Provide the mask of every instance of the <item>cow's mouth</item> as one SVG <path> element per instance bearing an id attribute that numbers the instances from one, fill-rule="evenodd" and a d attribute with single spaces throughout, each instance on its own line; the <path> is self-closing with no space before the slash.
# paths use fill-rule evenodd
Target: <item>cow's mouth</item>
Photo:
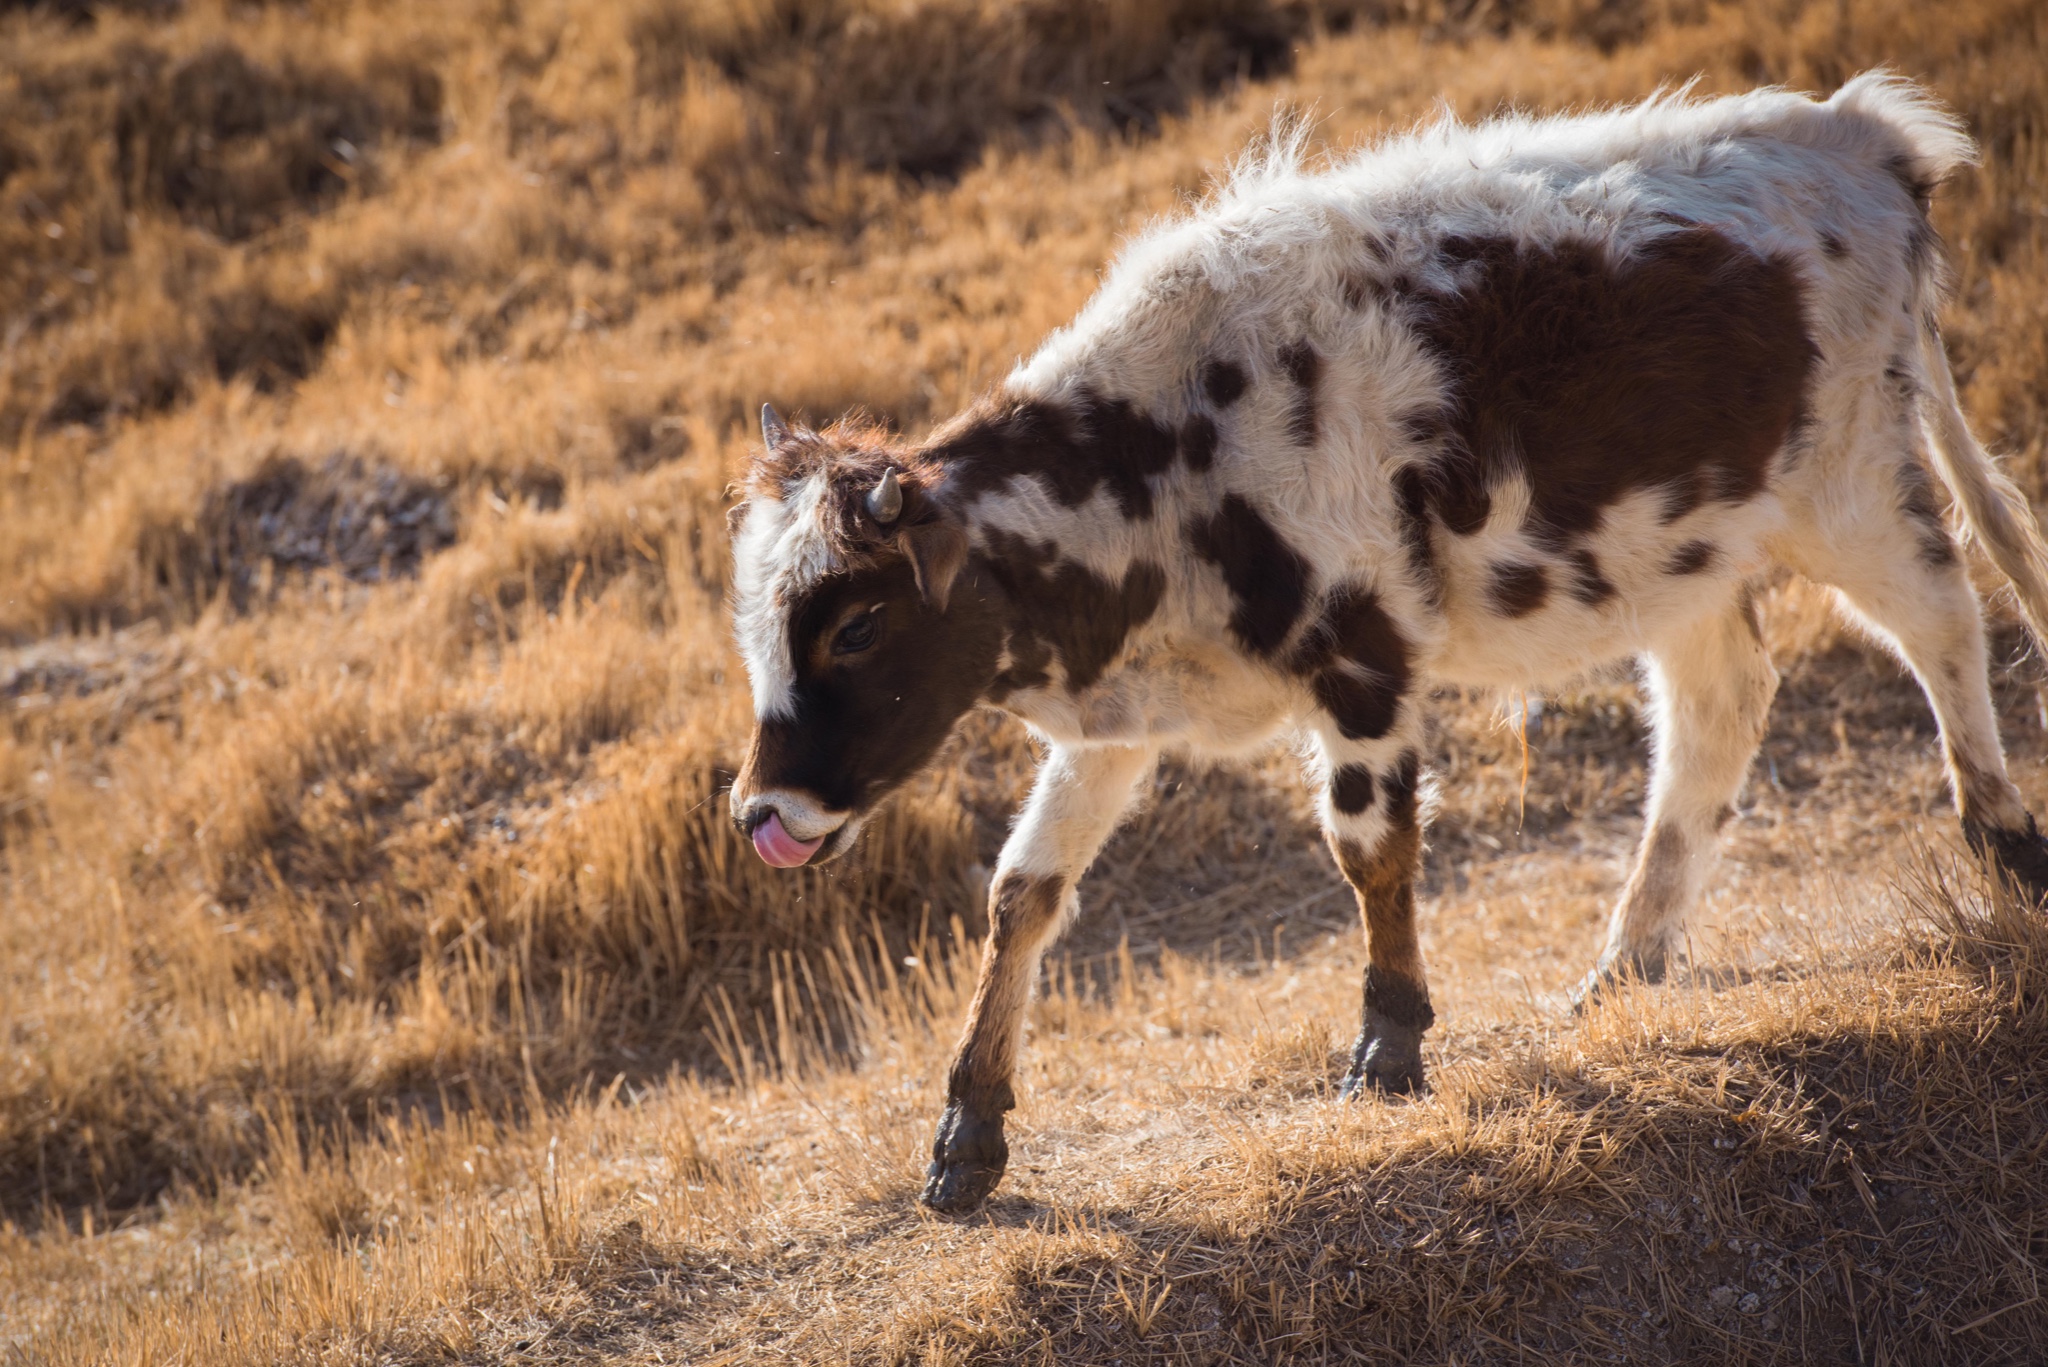
<path id="1" fill-rule="evenodd" d="M 823 836 L 806 841 L 797 839 L 784 829 L 778 813 L 771 809 L 751 830 L 750 835 L 756 853 L 767 864 L 780 868 L 796 867 L 808 862 L 828 838 Z"/>
<path id="2" fill-rule="evenodd" d="M 800 799 L 789 819 L 798 831 L 815 830 L 830 823 L 828 828 L 809 838 L 800 838 L 785 825 L 783 808 L 780 803 L 760 802 L 738 824 L 760 859 L 771 867 L 784 868 L 823 864 L 844 854 L 856 841 L 864 820 L 840 814 L 820 813 Z"/>

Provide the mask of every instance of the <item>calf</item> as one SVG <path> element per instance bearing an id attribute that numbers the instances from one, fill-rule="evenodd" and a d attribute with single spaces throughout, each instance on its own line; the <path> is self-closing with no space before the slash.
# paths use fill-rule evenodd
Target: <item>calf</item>
<path id="1" fill-rule="evenodd" d="M 1935 326 L 1943 271 L 1928 196 L 1974 149 L 1953 118 L 1902 78 L 1871 72 L 1822 102 L 1777 90 L 1703 102 L 1668 96 L 1600 115 L 1430 126 L 1313 175 L 1295 138 L 1248 160 L 1208 206 L 1139 238 L 1085 309 L 988 397 L 915 445 L 853 423 L 806 431 L 765 413 L 736 543 L 736 631 L 751 677 L 758 727 L 731 796 L 734 818 L 771 865 L 815 863 L 844 854 L 880 801 L 928 762 L 963 713 L 990 704 L 1024 720 L 1046 757 L 993 880 L 982 972 L 953 1067 L 923 1201 L 945 1211 L 972 1207 L 1001 1177 L 1020 1023 L 1043 949 L 1076 910 L 1076 885 L 1162 749 L 1240 754 L 1291 728 L 1312 739 L 1320 821 L 1365 922 L 1363 1020 L 1343 1089 L 1413 1092 L 1425 1084 L 1419 1043 L 1434 1019 L 1414 921 L 1425 700 L 1433 683 L 1541 686 L 1627 654 L 1645 658 L 1655 752 L 1644 839 L 1581 997 L 1624 975 L 1657 981 L 1762 733 L 1777 679 L 1758 630 L 1752 586 L 1775 565 L 1820 582 L 1917 673 L 1937 716 L 1964 833 L 1976 851 L 2032 891 L 2048 890 L 2048 850 L 2007 774 L 1992 711 L 1979 606 L 1942 512 L 1944 488 L 2039 632 L 2048 618 L 2048 554 L 2027 504 L 1968 433 Z"/>

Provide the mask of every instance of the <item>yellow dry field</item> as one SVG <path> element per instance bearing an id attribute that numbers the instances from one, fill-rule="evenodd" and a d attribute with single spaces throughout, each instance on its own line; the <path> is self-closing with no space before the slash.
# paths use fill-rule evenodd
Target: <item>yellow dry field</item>
<path id="1" fill-rule="evenodd" d="M 1049 965 L 1025 1051 L 1009 1178 L 980 1215 L 939 1219 L 913 1203 L 975 952 L 982 886 L 1032 759 L 1015 724 L 979 717 L 841 866 L 781 874 L 753 859 L 722 807 L 749 715 L 725 620 L 725 502 L 762 399 L 819 419 L 857 403 L 914 435 L 967 401 L 1083 303 L 1121 239 L 1200 193 L 1282 105 L 1313 110 L 1317 142 L 1339 151 L 1432 113 L 1584 107 L 1698 76 L 1706 93 L 1777 81 L 1822 91 L 1879 62 L 1926 80 L 1964 115 L 1986 154 L 1935 206 L 1956 263 L 1946 334 L 1973 421 L 2031 494 L 2048 492 L 2048 7 L 2035 0 L 700 0 L 52 1 L 0 11 L 0 1355 L 21 1363 L 830 1362 L 2042 1362 L 2048 1350 L 2048 930 L 1968 872 L 1918 689 L 1796 581 L 1766 599 L 1784 684 L 1770 734 L 1675 981 L 1573 1019 L 1562 993 L 1590 961 L 1635 835 L 1645 771 L 1638 693 L 1625 669 L 1548 698 L 1444 697 L 1432 762 L 1442 788 L 1421 911 L 1440 1024 L 1427 1045 L 1436 1090 L 1417 1103 L 1334 1102 L 1363 960 L 1349 898 L 1317 841 L 1290 754 L 1209 770 L 1172 762 L 1084 886 L 1085 919 Z M 2001 624 L 1993 671 L 2017 780 L 2048 809 L 2041 670 Z"/>

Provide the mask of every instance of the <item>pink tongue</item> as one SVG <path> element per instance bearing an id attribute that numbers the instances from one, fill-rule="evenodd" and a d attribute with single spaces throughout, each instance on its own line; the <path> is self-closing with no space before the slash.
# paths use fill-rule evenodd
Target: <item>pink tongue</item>
<path id="1" fill-rule="evenodd" d="M 823 837 L 807 841 L 798 841 L 784 829 L 777 814 L 772 813 L 754 829 L 752 835 L 753 844 L 759 857 L 771 866 L 787 868 L 803 865 L 823 842 Z"/>

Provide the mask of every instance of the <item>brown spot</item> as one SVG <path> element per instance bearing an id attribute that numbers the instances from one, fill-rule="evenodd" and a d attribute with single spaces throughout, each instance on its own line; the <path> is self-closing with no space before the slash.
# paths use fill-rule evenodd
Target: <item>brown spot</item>
<path id="1" fill-rule="evenodd" d="M 1374 784 L 1370 770 L 1362 764 L 1348 764 L 1337 769 L 1331 778 L 1330 790 L 1333 806 L 1341 813 L 1354 816 L 1369 809 L 1374 799 Z"/>
<path id="2" fill-rule="evenodd" d="M 1165 593 L 1165 574 L 1155 563 L 1134 560 L 1117 583 L 1075 562 L 1058 558 L 1054 547 L 995 529 L 987 529 L 990 573 L 1006 592 L 1017 631 L 1011 646 L 1013 654 L 1028 659 L 1027 651 L 1049 650 L 1062 664 L 1068 689 L 1082 689 L 1095 682 L 1120 653 L 1128 636 L 1152 617 Z"/>
<path id="3" fill-rule="evenodd" d="M 1895 467 L 1895 480 L 1900 500 L 1900 512 L 1913 526 L 1917 537 L 1919 560 L 1929 568 L 1945 569 L 1960 563 L 1935 492 L 1933 480 L 1926 469 L 1916 460 L 1908 458 Z"/>
<path id="4" fill-rule="evenodd" d="M 1712 565 L 1718 553 L 1713 544 L 1700 540 L 1690 540 L 1677 547 L 1668 558 L 1664 568 L 1666 574 L 1673 576 L 1688 576 L 1702 572 Z"/>
<path id="5" fill-rule="evenodd" d="M 1331 593 L 1318 619 L 1290 654 L 1287 667 L 1296 674 L 1308 678 L 1317 701 L 1348 740 L 1378 739 L 1391 730 L 1412 677 L 1409 645 L 1370 587 L 1343 584 Z"/>
<path id="6" fill-rule="evenodd" d="M 1296 389 L 1290 413 L 1289 428 L 1290 437 L 1299 445 L 1312 445 L 1316 440 L 1319 425 L 1317 387 L 1322 367 L 1322 358 L 1309 342 L 1303 340 L 1284 347 L 1279 354 L 1279 362 Z"/>
<path id="7" fill-rule="evenodd" d="M 1015 1107 L 1011 1084 L 1022 1015 L 1027 1003 L 1040 946 L 1057 923 L 1064 886 L 1057 876 L 1035 876 L 1012 872 L 1004 874 L 992 891 L 989 906 L 989 928 L 978 984 L 949 1076 L 948 1098 L 983 1116 L 997 1116 Z"/>
<path id="8" fill-rule="evenodd" d="M 1761 257 L 1707 227 L 1664 233 L 1623 264 L 1611 266 L 1596 241 L 1565 241 L 1546 251 L 1503 238 L 1477 239 L 1459 292 L 1429 296 L 1418 320 L 1421 337 L 1443 360 L 1454 392 L 1453 427 L 1462 460 L 1446 467 L 1433 493 L 1466 500 L 1465 523 L 1486 487 L 1520 475 L 1531 490 L 1530 524 L 1556 540 L 1597 530 L 1604 510 L 1633 488 L 1670 488 L 1678 516 L 1705 500 L 1743 502 L 1758 493 L 1798 414 L 1816 352 L 1803 327 L 1801 286 L 1790 262 Z M 1448 527 L 1454 524 L 1444 506 L 1432 503 Z"/>
<path id="9" fill-rule="evenodd" d="M 1391 769 L 1381 777 L 1381 787 L 1385 793 L 1389 819 L 1397 824 L 1412 823 L 1417 815 L 1420 768 L 1419 755 L 1413 750 L 1404 750 Z"/>
<path id="10" fill-rule="evenodd" d="M 1127 518 L 1148 519 L 1155 508 L 1151 480 L 1167 471 L 1181 448 L 1175 432 L 1135 408 L 1127 399 L 1110 399 L 1084 389 L 1069 405 L 1037 400 L 979 404 L 939 430 L 919 455 L 942 469 L 948 490 L 965 501 L 1021 478 L 1036 477 L 1063 506 L 1078 507 L 1106 485 Z"/>
<path id="11" fill-rule="evenodd" d="M 1522 563 L 1500 563 L 1491 566 L 1488 596 L 1494 611 L 1511 618 L 1519 618 L 1537 611 L 1546 600 L 1549 589 L 1547 574 L 1541 566 Z"/>
<path id="12" fill-rule="evenodd" d="M 1046 686 L 1050 681 L 1050 667 L 1053 661 L 1052 649 L 1040 637 L 1025 632 L 1013 634 L 1008 646 L 1010 658 L 1008 665 L 996 676 L 987 693 L 988 701 L 1000 703 L 1016 692 Z"/>
<path id="13" fill-rule="evenodd" d="M 1617 591 L 1610 581 L 1606 579 L 1596 555 L 1590 549 L 1578 548 L 1568 553 L 1567 558 L 1573 569 L 1573 580 L 1570 592 L 1577 602 L 1590 607 L 1597 606 L 1614 597 Z"/>
<path id="14" fill-rule="evenodd" d="M 1234 601 L 1229 627 L 1239 642 L 1255 655 L 1269 655 L 1281 646 L 1304 610 L 1309 584 L 1310 567 L 1252 504 L 1238 494 L 1229 494 L 1211 517 L 1191 519 L 1185 533 L 1197 556 L 1219 566 Z"/>
<path id="15" fill-rule="evenodd" d="M 1220 359 L 1212 359 L 1204 365 L 1201 380 L 1203 389 L 1212 403 L 1219 407 L 1228 407 L 1236 403 L 1247 389 L 1247 378 L 1242 367 L 1233 362 Z"/>
<path id="16" fill-rule="evenodd" d="M 1218 430 L 1214 421 L 1207 416 L 1198 414 L 1186 420 L 1182 425 L 1179 435 L 1179 455 L 1186 468 L 1191 472 L 1200 473 L 1209 469 L 1212 464 L 1219 440 Z"/>
<path id="17" fill-rule="evenodd" d="M 1435 408 L 1429 408 L 1408 412 L 1398 417 L 1397 424 L 1405 438 L 1419 446 L 1433 448 L 1441 444 L 1449 433 L 1449 424 L 1442 410 Z"/>
<path id="18" fill-rule="evenodd" d="M 1831 230 L 1823 229 L 1819 236 L 1820 246 L 1825 255 L 1834 259 L 1845 257 L 1848 253 L 1848 246 L 1841 237 Z"/>
<path id="19" fill-rule="evenodd" d="M 1451 446 L 1431 459 L 1405 468 L 1414 471 L 1423 504 L 1449 531 L 1461 536 L 1474 535 L 1485 526 L 1491 512 L 1491 498 L 1484 472 L 1457 439 L 1451 424 L 1439 413 L 1428 420 L 1429 443 L 1432 447 Z M 1419 436 L 1421 428 L 1410 428 L 1411 432 Z"/>

